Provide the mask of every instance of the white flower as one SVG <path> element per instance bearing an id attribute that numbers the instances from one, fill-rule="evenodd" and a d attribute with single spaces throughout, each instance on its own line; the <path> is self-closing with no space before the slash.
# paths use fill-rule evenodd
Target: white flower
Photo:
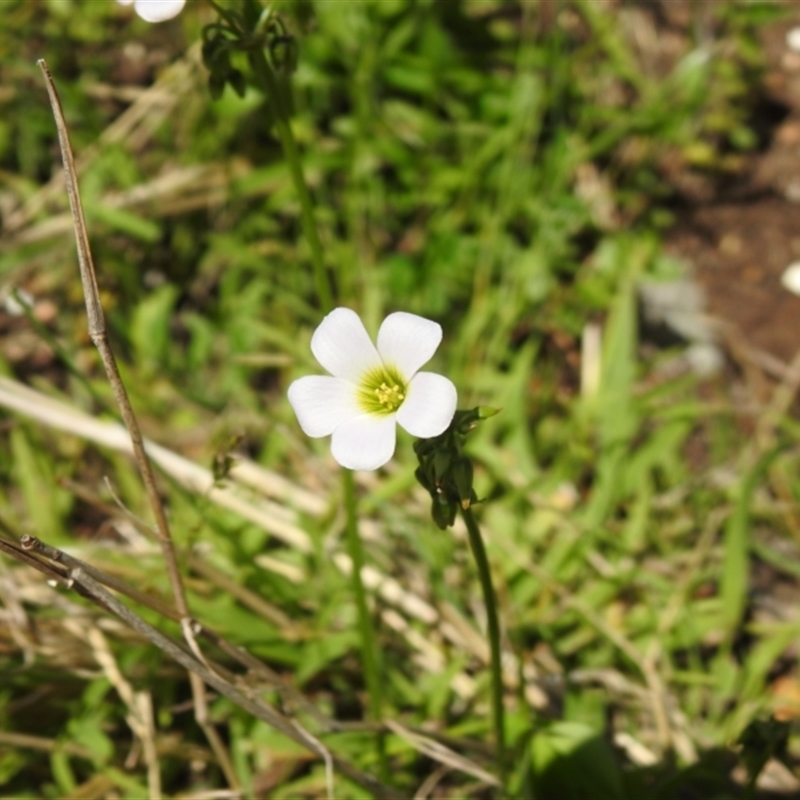
<path id="1" fill-rule="evenodd" d="M 374 470 L 388 462 L 395 450 L 396 423 L 415 437 L 429 438 L 441 434 L 451 422 L 456 409 L 457 395 L 454 383 L 439 374 L 417 371 L 432 357 L 442 338 L 442 329 L 437 323 L 407 312 L 393 313 L 384 320 L 378 333 L 376 349 L 358 315 L 348 308 L 337 308 L 324 318 L 311 339 L 311 352 L 330 375 L 301 377 L 289 386 L 288 396 L 303 432 L 314 438 L 332 435 L 331 452 L 337 463 L 349 469 Z"/>
<path id="2" fill-rule="evenodd" d="M 135 11 L 139 17 L 148 22 L 155 23 L 165 21 L 178 15 L 185 5 L 186 0 L 116 0 L 119 4 L 127 6 L 133 4 Z"/>

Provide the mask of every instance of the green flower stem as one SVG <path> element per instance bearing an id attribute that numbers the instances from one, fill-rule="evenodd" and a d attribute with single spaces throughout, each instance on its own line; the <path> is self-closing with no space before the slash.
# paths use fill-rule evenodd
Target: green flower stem
<path id="1" fill-rule="evenodd" d="M 506 785 L 506 767 L 503 689 L 500 635 L 496 598 L 492 582 L 489 564 L 479 527 L 471 507 L 462 507 L 461 511 L 468 530 L 470 544 L 476 563 L 485 602 L 491 658 L 492 696 L 493 716 L 495 732 L 497 765 L 501 782 Z"/>
<path id="2" fill-rule="evenodd" d="M 304 234 L 310 247 L 317 295 L 323 309 L 327 313 L 334 309 L 333 294 L 329 277 L 325 266 L 322 246 L 314 216 L 312 200 L 304 177 L 301 159 L 289 120 L 289 113 L 280 95 L 273 72 L 262 50 L 255 50 L 249 56 L 256 77 L 265 93 L 273 111 L 275 129 L 281 144 L 301 206 L 301 217 Z"/>
<path id="3" fill-rule="evenodd" d="M 370 714 L 375 721 L 380 721 L 382 717 L 382 694 L 380 674 L 379 653 L 366 599 L 366 594 L 362 579 L 364 560 L 363 546 L 357 528 L 357 515 L 355 493 L 354 474 L 350 469 L 343 469 L 346 518 L 346 533 L 347 545 L 352 564 L 351 569 L 353 590 L 356 600 L 361 641 L 362 659 L 369 698 Z M 381 780 L 388 783 L 388 768 L 383 734 L 379 734 L 378 741 L 379 771 Z"/>
<path id="4" fill-rule="evenodd" d="M 304 176 L 301 160 L 289 120 L 289 113 L 279 92 L 273 71 L 262 50 L 250 52 L 250 60 L 254 73 L 272 108 L 275 128 L 281 144 L 300 203 L 303 229 L 311 251 L 317 295 L 324 312 L 328 313 L 334 309 L 333 293 L 314 216 L 312 200 Z M 370 714 L 376 722 L 381 720 L 383 707 L 380 675 L 379 654 L 366 600 L 366 593 L 362 579 L 364 560 L 362 543 L 358 532 L 353 471 L 346 469 L 343 471 L 347 545 L 352 564 L 352 584 L 357 606 L 363 665 L 369 698 Z M 384 736 L 380 733 L 378 740 L 379 776 L 385 782 L 389 782 Z"/>

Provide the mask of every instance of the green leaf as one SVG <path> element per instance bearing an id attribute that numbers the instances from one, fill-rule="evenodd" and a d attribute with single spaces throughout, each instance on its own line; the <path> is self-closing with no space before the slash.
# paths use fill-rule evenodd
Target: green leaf
<path id="1" fill-rule="evenodd" d="M 71 766 L 69 756 L 60 749 L 55 749 L 50 756 L 50 763 L 52 776 L 63 796 L 67 797 L 72 795 L 77 787 L 77 782 Z"/>
<path id="2" fill-rule="evenodd" d="M 110 759 L 114 752 L 114 746 L 101 728 L 104 718 L 102 712 L 92 713 L 82 717 L 71 719 L 68 724 L 69 740 L 82 746 L 89 752 L 96 764 L 104 764 Z"/>
<path id="3" fill-rule="evenodd" d="M 328 665 L 342 657 L 357 645 L 358 640 L 355 630 L 349 630 L 331 634 L 310 643 L 302 655 L 302 659 L 295 674 L 295 679 L 299 685 L 319 672 Z"/>
<path id="4" fill-rule="evenodd" d="M 17 480 L 24 498 L 27 514 L 29 532 L 36 536 L 52 542 L 60 540 L 63 535 L 62 512 L 67 511 L 71 501 L 68 495 L 57 486 L 51 463 L 38 441 L 34 441 L 22 428 L 14 427 L 10 434 L 11 456 Z"/>
<path id="5" fill-rule="evenodd" d="M 101 202 L 84 199 L 87 218 L 104 223 L 111 228 L 147 243 L 155 243 L 161 238 L 161 228 L 159 224 L 144 218 L 126 209 L 115 208 Z"/>
<path id="6" fill-rule="evenodd" d="M 750 510 L 753 494 L 764 473 L 778 454 L 779 450 L 774 450 L 763 457 L 741 482 L 736 491 L 734 510 L 726 524 L 724 538 L 724 551 L 720 584 L 720 595 L 722 603 L 722 625 L 730 639 L 734 636 L 744 614 L 749 586 L 750 516 Z"/>
<path id="7" fill-rule="evenodd" d="M 173 309 L 178 293 L 177 287 L 171 284 L 165 284 L 157 289 L 141 302 L 136 309 L 131 324 L 130 335 L 134 345 L 139 363 L 147 370 L 154 371 L 166 360 L 172 345 L 170 330 Z"/>

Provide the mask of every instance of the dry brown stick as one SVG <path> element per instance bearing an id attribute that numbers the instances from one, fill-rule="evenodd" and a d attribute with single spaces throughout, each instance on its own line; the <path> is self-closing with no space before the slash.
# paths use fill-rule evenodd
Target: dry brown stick
<path id="1" fill-rule="evenodd" d="M 199 574 L 277 627 L 285 639 L 293 640 L 301 636 L 295 632 L 299 626 L 278 608 L 272 605 L 256 594 L 243 586 L 221 570 L 209 564 L 194 552 L 184 553 L 188 569 Z M 112 505 L 102 500 L 94 493 L 79 483 L 68 480 L 61 480 L 60 484 L 76 496 L 110 518 L 122 513 L 127 520 L 142 534 L 150 540 L 154 539 L 152 528 L 134 515 L 115 497 L 117 505 Z M 159 613 L 180 622 L 173 609 L 167 607 L 162 603 L 106 573 L 100 573 L 105 577 L 92 576 L 108 587 L 120 591 L 138 602 L 149 605 Z"/>
<path id="2" fill-rule="evenodd" d="M 85 296 L 89 336 L 99 353 L 132 443 L 136 462 L 141 474 L 155 519 L 158 534 L 178 612 L 184 617 L 189 616 L 185 593 L 164 508 L 158 492 L 152 467 L 145 451 L 141 432 L 108 341 L 107 333 L 77 181 L 74 161 L 62 108 L 52 77 L 44 60 L 40 59 L 38 63 L 43 73 L 57 128 L 64 168 L 68 195 L 73 218 L 81 279 Z"/>
<path id="3" fill-rule="evenodd" d="M 68 755 L 88 760 L 93 758 L 92 751 L 87 748 L 71 742 L 32 735 L 6 731 L 0 731 L 0 747 L 38 750 L 49 753 L 62 752 Z"/>
<path id="4" fill-rule="evenodd" d="M 231 701 L 325 761 L 330 760 L 338 770 L 379 798 L 387 800 L 402 800 L 403 796 L 355 767 L 349 762 L 332 755 L 316 738 L 303 731 L 296 722 L 251 693 L 242 691 L 224 677 L 227 671 L 213 662 L 207 665 L 196 658 L 185 643 L 175 641 L 152 626 L 121 602 L 89 573 L 95 571 L 79 560 L 28 535 L 23 535 L 19 545 L 0 540 L 0 549 L 17 558 L 27 556 L 26 563 L 49 576 L 65 581 L 69 587 L 116 616 L 182 666 Z"/>
<path id="5" fill-rule="evenodd" d="M 266 685 L 278 691 L 284 703 L 288 703 L 309 715 L 327 733 L 351 729 L 377 730 L 373 723 L 363 725 L 359 723 L 349 726 L 323 714 L 298 690 L 282 678 L 277 672 L 242 648 L 236 646 L 220 635 L 204 626 L 194 623 L 194 635 L 207 641 L 249 670 L 252 680 L 246 680 L 236 676 L 218 665 L 213 668 L 216 672 L 248 693 L 259 691 L 257 687 Z M 30 551 L 42 555 L 49 561 L 63 568 L 64 574 L 71 569 L 81 568 L 97 582 L 123 595 L 173 621 L 180 623 L 180 618 L 174 609 L 163 603 L 158 597 L 141 591 L 120 579 L 36 538 L 24 538 L 24 550 L 15 549 L 13 556 L 30 559 Z M 9 548 L 15 547 L 0 538 L 0 551 L 4 543 Z M 15 534 L 11 531 L 7 531 L 11 535 Z"/>
<path id="6" fill-rule="evenodd" d="M 257 658 L 206 628 L 200 626 L 194 633 L 219 647 L 225 654 L 238 661 L 250 671 L 247 676 L 237 675 L 219 664 L 205 659 L 204 668 L 254 702 L 263 704 L 260 695 L 264 688 L 277 689 L 283 699 L 311 716 L 324 732 L 398 730 L 408 731 L 437 743 L 447 750 L 473 750 L 484 758 L 490 756 L 484 743 L 447 736 L 441 732 L 429 731 L 388 720 L 381 724 L 338 721 L 325 716 L 303 695 Z M 67 585 L 105 610 L 129 622 L 120 612 L 86 589 L 85 582 L 75 582 L 74 575 L 83 573 L 98 583 L 123 594 L 174 621 L 179 622 L 176 612 L 150 595 L 135 589 L 123 581 L 35 537 L 22 536 L 20 544 L 0 538 L 0 550 Z M 396 798 L 392 790 L 378 784 L 368 775 L 329 755 L 323 744 L 293 719 L 275 710 L 301 737 L 306 747 L 324 759 L 327 767 L 333 765 L 364 787 L 378 791 L 377 797 Z M 477 776 L 482 771 L 475 762 L 462 756 L 455 757 L 462 760 L 453 767 Z M 180 647 L 187 658 L 197 659 L 186 645 L 171 639 L 173 647 Z M 131 625 L 159 648 L 161 644 L 136 626 Z M 206 758 L 205 751 L 198 750 L 192 758 Z M 160 742 L 157 751 L 164 752 L 169 742 Z M 16 536 L 13 531 L 8 530 L 9 535 Z M 277 728 L 285 734 L 284 727 Z"/>
<path id="7" fill-rule="evenodd" d="M 192 650 L 198 648 L 191 635 L 189 609 L 165 510 L 157 489 L 154 472 L 145 450 L 141 432 L 109 343 L 77 180 L 77 176 L 65 118 L 53 80 L 45 61 L 41 59 L 37 62 L 42 71 L 56 124 L 64 168 L 65 179 L 74 226 L 80 272 L 86 304 L 89 336 L 99 353 L 114 395 L 130 437 L 135 459 L 141 475 L 156 523 L 156 529 L 176 607 L 181 619 L 181 626 Z M 216 731 L 209 723 L 203 685 L 195 673 L 189 673 L 195 705 L 195 717 L 198 724 L 204 731 L 230 785 L 236 789 L 239 785 L 229 755 Z"/>

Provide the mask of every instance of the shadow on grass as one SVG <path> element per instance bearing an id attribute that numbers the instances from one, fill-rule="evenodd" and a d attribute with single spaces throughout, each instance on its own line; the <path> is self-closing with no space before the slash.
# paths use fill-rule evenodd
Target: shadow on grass
<path id="1" fill-rule="evenodd" d="M 783 723 L 754 723 L 758 728 L 755 735 L 745 738 L 753 726 L 740 738 L 738 751 L 725 748 L 716 748 L 701 752 L 697 762 L 683 768 L 670 758 L 649 767 L 624 766 L 606 739 L 578 723 L 557 723 L 536 734 L 531 744 L 532 770 L 529 788 L 520 795 L 533 800 L 780 800 L 800 797 L 800 793 L 787 785 L 785 790 L 757 788 L 749 785 L 749 776 L 760 775 L 771 758 L 776 758 L 791 768 L 786 756 L 789 727 Z"/>

